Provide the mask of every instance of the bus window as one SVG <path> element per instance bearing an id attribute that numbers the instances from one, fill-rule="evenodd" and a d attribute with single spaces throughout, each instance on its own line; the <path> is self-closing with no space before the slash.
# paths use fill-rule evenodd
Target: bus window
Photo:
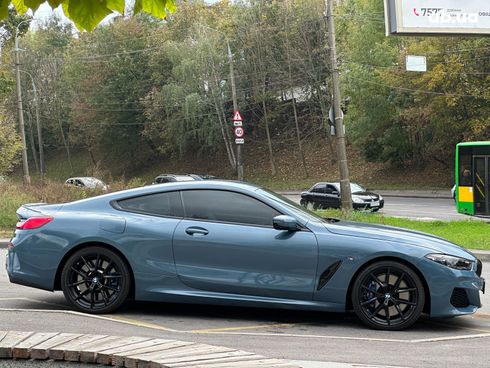
<path id="1" fill-rule="evenodd" d="M 459 186 L 473 186 L 472 175 L 472 151 L 471 147 L 460 147 L 459 158 Z"/>

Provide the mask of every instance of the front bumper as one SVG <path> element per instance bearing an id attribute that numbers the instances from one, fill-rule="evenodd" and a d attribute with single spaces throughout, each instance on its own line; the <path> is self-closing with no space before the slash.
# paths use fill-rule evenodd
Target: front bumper
<path id="1" fill-rule="evenodd" d="M 439 264 L 431 264 L 435 262 L 425 259 L 421 265 L 428 284 L 430 296 L 430 317 L 449 317 L 472 314 L 482 307 L 480 293 L 485 291 L 485 280 L 476 273 L 476 269 L 469 271 L 456 270 Z"/>
<path id="2" fill-rule="evenodd" d="M 375 200 L 375 203 L 371 202 L 357 203 L 353 203 L 353 206 L 354 210 L 378 210 L 383 208 L 384 206 L 384 199 L 377 202 L 377 204 Z"/>

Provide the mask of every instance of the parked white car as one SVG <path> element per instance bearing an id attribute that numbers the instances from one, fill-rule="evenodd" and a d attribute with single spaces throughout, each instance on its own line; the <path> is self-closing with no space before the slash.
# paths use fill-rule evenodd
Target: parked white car
<path id="1" fill-rule="evenodd" d="M 69 186 L 84 187 L 91 189 L 100 189 L 104 191 L 106 191 L 110 188 L 101 180 L 93 177 L 72 177 L 74 178 L 70 178 L 65 181 L 65 185 Z"/>

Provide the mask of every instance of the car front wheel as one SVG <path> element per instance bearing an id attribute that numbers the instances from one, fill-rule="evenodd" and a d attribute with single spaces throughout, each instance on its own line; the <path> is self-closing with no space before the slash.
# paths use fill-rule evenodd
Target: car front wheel
<path id="1" fill-rule="evenodd" d="M 412 269 L 401 263 L 393 261 L 382 261 L 373 264 L 362 270 L 353 284 L 352 293 L 352 299 L 354 311 L 361 321 L 371 328 L 381 330 L 402 330 L 408 328 L 416 322 L 422 313 L 425 301 L 425 292 L 424 287 L 419 277 Z"/>
<path id="2" fill-rule="evenodd" d="M 106 248 L 98 246 L 91 246 L 80 250 L 76 252 L 68 259 L 63 268 L 61 276 L 61 287 L 68 302 L 75 308 L 83 312 L 90 313 L 109 313 L 115 310 L 127 299 L 131 285 L 131 276 L 128 267 L 122 258 L 114 252 Z"/>

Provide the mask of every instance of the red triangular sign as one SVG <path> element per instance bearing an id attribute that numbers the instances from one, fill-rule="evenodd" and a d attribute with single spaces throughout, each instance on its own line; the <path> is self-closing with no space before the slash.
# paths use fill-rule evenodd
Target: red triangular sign
<path id="1" fill-rule="evenodd" d="M 235 111 L 233 119 L 233 121 L 241 121 L 243 120 L 239 112 L 240 111 Z"/>

